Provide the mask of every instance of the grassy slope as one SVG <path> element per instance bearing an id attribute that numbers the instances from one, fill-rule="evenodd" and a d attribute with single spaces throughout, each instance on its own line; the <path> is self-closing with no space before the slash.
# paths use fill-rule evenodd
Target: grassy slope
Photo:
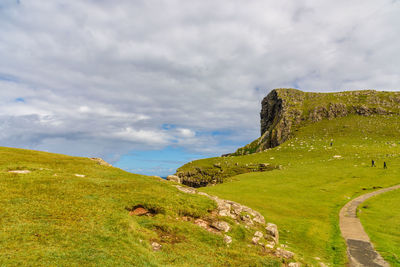
<path id="1" fill-rule="evenodd" d="M 379 187 L 391 186 L 400 182 L 400 156 L 399 152 L 400 142 L 400 116 L 380 116 L 364 117 L 355 115 L 332 120 L 326 120 L 300 128 L 296 133 L 296 137 L 276 148 L 260 153 L 243 156 L 199 160 L 181 167 L 190 169 L 197 165 L 204 166 L 222 162 L 226 164 L 264 163 L 283 164 L 283 170 L 276 170 L 269 172 L 243 174 L 232 178 L 235 181 L 201 189 L 206 192 L 230 199 L 238 201 L 259 211 L 270 221 L 276 223 L 281 230 L 282 242 L 287 243 L 292 250 L 312 262 L 314 257 L 319 257 L 322 261 L 336 265 L 343 265 L 346 261 L 344 240 L 342 240 L 338 226 L 338 211 L 349 199 Z M 378 167 L 370 168 L 371 158 L 377 162 Z M 383 171 L 382 164 L 385 159 L 390 167 Z M 333 158 L 339 154 L 342 158 Z M 329 147 L 332 139 L 333 146 Z"/>
<path id="2" fill-rule="evenodd" d="M 397 191 L 389 192 L 370 199 L 363 204 L 360 208 L 361 212 L 358 213 L 364 227 L 375 247 L 386 260 L 392 264 L 392 266 L 400 266 L 400 192 L 398 189 Z"/>
<path id="3" fill-rule="evenodd" d="M 181 266 L 266 265 L 279 265 L 276 261 L 262 255 L 258 248 L 248 246 L 251 233 L 239 226 L 235 226 L 232 235 L 234 241 L 230 247 L 226 246 L 219 235 L 214 235 L 189 222 L 177 219 L 184 215 L 197 217 L 204 215 L 216 205 L 210 200 L 201 196 L 184 194 L 166 182 L 153 177 L 149 177 L 127 173 L 119 169 L 102 166 L 88 159 L 18 149 L 0 148 L 0 266 L 7 266 L 95 266 L 164 266 L 168 265 Z M 126 208 L 141 204 L 159 212 L 155 217 L 142 217 L 130 216 Z M 150 244 L 153 240 L 164 245 L 161 251 L 153 252 Z M 16 169 L 27 169 L 33 171 L 28 174 L 12 174 L 7 171 Z M 83 174 L 87 177 L 78 177 L 74 174 Z"/>

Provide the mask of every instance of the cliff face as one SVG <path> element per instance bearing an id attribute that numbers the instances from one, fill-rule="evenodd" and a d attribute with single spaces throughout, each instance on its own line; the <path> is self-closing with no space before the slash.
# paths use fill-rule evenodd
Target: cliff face
<path id="1" fill-rule="evenodd" d="M 354 114 L 364 116 L 400 114 L 400 92 L 385 92 L 370 90 L 341 92 L 337 93 L 315 93 L 305 92 L 294 89 L 274 89 L 263 99 L 261 105 L 262 107 L 260 115 L 261 119 L 261 137 L 242 148 L 240 148 L 232 155 L 240 155 L 253 153 L 262 151 L 266 149 L 275 147 L 281 144 L 291 137 L 294 129 L 304 124 L 316 122 L 325 119 L 332 119 Z"/>

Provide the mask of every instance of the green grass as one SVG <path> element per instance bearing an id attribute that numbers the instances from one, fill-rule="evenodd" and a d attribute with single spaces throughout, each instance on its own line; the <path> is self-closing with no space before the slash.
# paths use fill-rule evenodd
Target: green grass
<path id="1" fill-rule="evenodd" d="M 376 248 L 385 260 L 386 260 L 394 266 L 400 266 L 400 190 L 397 190 L 385 193 L 372 198 L 363 203 L 360 208 L 361 212 L 358 213 L 365 230 Z"/>
<path id="2" fill-rule="evenodd" d="M 102 166 L 89 159 L 18 149 L 0 148 L 0 266 L 194 266 L 279 266 L 279 261 L 266 255 L 256 246 L 248 246 L 251 236 L 250 230 L 240 226 L 235 226 L 231 234 L 234 240 L 230 247 L 226 246 L 221 235 L 214 235 L 191 223 L 181 220 L 182 216 L 200 217 L 207 215 L 209 211 L 215 208 L 215 203 L 203 196 L 186 194 L 179 191 L 168 182 L 156 178 L 128 173 L 116 168 Z M 154 217 L 142 216 L 130 216 L 127 209 L 139 204 L 158 213 Z M 163 245 L 162 250 L 154 252 L 151 246 L 153 240 Z M 32 171 L 28 174 L 14 174 L 7 171 L 16 169 Z M 86 177 L 78 177 L 74 174 L 82 174 Z"/>
<path id="3" fill-rule="evenodd" d="M 341 207 L 352 198 L 370 191 L 400 183 L 400 156 L 399 152 L 400 142 L 400 116 L 374 116 L 366 117 L 354 115 L 332 120 L 325 120 L 302 127 L 295 133 L 295 137 L 278 147 L 264 152 L 243 156 L 204 159 L 182 166 L 181 170 L 189 170 L 197 166 L 204 167 L 219 163 L 228 165 L 237 163 L 244 164 L 270 163 L 276 165 L 283 165 L 283 169 L 266 172 L 257 172 L 244 174 L 232 177 L 230 182 L 200 189 L 206 192 L 247 205 L 261 212 L 269 222 L 276 223 L 280 230 L 282 243 L 288 244 L 290 250 L 295 252 L 307 262 L 316 263 L 314 257 L 319 257 L 323 262 L 342 267 L 346 262 L 345 243 L 341 237 L 338 225 L 338 214 Z M 378 167 L 370 168 L 371 159 L 374 159 Z M 388 170 L 383 169 L 383 161 L 388 162 Z"/>

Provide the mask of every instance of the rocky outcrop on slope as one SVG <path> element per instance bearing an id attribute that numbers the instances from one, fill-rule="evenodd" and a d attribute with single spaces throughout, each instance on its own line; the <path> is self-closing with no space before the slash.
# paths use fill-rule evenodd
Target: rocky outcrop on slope
<path id="1" fill-rule="evenodd" d="M 242 155 L 261 151 L 278 146 L 290 138 L 294 130 L 303 124 L 317 122 L 324 119 L 332 119 L 352 115 L 360 115 L 364 116 L 381 115 L 400 114 L 400 92 L 385 92 L 370 90 L 340 92 L 338 93 L 315 93 L 305 92 L 294 89 L 274 89 L 261 101 L 262 108 L 260 113 L 261 137 L 250 144 L 237 150 L 233 155 Z"/>
<path id="2" fill-rule="evenodd" d="M 213 200 L 217 203 L 217 210 L 212 219 L 213 220 L 199 219 L 194 220 L 195 224 L 214 234 L 223 234 L 225 243 L 229 244 L 235 242 L 229 234 L 232 228 L 228 222 L 218 218 L 228 217 L 234 220 L 235 224 L 241 224 L 254 233 L 251 242 L 254 245 L 262 247 L 270 253 L 276 256 L 287 259 L 291 259 L 294 257 L 294 253 L 282 248 L 284 246 L 279 247 L 279 235 L 278 228 L 275 224 L 271 223 L 266 224 L 265 219 L 260 213 L 246 206 L 233 201 L 222 199 L 203 192 L 200 192 L 193 188 L 176 185 L 177 189 L 185 193 L 192 194 L 197 194 L 205 196 Z"/>

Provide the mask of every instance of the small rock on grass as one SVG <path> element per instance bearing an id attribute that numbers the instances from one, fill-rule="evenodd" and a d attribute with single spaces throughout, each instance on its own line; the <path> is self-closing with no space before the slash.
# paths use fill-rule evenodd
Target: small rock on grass
<path id="1" fill-rule="evenodd" d="M 229 235 L 224 235 L 224 239 L 223 239 L 226 244 L 230 244 L 232 241 L 232 237 L 228 236 Z"/>
<path id="2" fill-rule="evenodd" d="M 293 263 L 289 263 L 288 266 L 291 267 L 299 267 L 302 265 L 300 263 L 296 262 L 291 262 Z"/>
<path id="3" fill-rule="evenodd" d="M 157 251 L 161 250 L 162 246 L 162 245 L 156 242 L 152 242 L 151 247 L 152 245 L 153 251 Z"/>
<path id="4" fill-rule="evenodd" d="M 223 221 L 217 221 L 212 223 L 212 227 L 213 227 L 221 231 L 228 232 L 230 229 L 230 227 L 228 223 Z"/>

